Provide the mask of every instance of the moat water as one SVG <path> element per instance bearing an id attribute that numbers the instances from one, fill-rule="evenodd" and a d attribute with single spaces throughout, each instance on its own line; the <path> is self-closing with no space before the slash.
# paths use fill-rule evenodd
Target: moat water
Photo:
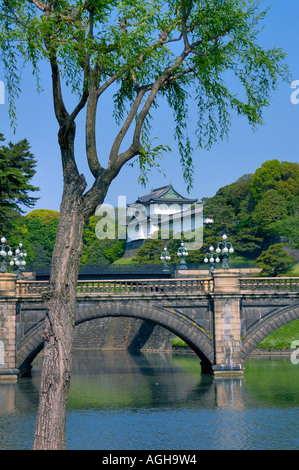
<path id="1" fill-rule="evenodd" d="M 200 374 L 200 363 L 195 355 L 174 357 L 171 353 L 157 352 L 153 353 L 133 354 L 123 351 L 75 350 L 74 355 L 74 367 L 68 405 L 66 438 L 68 450 L 221 450 L 236 449 L 290 450 L 299 449 L 299 365 L 294 365 L 288 357 L 277 359 L 251 359 L 246 361 L 244 378 L 222 379 Z M 32 448 L 35 420 L 38 403 L 41 357 L 37 357 L 33 364 L 32 377 L 19 379 L 16 384 L 0 384 L 0 450 L 23 450 Z"/>

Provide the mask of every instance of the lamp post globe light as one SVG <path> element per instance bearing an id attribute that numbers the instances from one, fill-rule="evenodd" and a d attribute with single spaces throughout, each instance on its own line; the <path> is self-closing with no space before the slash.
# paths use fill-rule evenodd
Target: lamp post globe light
<path id="1" fill-rule="evenodd" d="M 7 266 L 6 257 L 8 256 L 12 256 L 12 254 L 13 254 L 10 246 L 6 244 L 6 239 L 3 235 L 3 237 L 1 237 L 1 247 L 0 254 L 1 258 L 0 267 L 0 272 L 3 273 L 7 273 Z"/>
<path id="2" fill-rule="evenodd" d="M 167 247 L 165 246 L 163 251 L 160 256 L 160 260 L 165 262 L 164 263 L 163 272 L 168 273 L 170 272 L 170 270 L 167 264 L 167 260 L 168 262 L 171 258 L 171 257 L 168 251 L 167 252 Z"/>
<path id="3" fill-rule="evenodd" d="M 19 244 L 19 248 L 16 249 L 14 254 L 10 262 L 10 266 L 13 266 L 13 271 L 16 275 L 17 273 L 17 278 L 20 279 L 22 271 L 24 271 L 26 263 L 25 259 L 27 255 L 26 251 L 22 250 L 23 245 L 21 241 Z"/>
<path id="4" fill-rule="evenodd" d="M 220 259 L 217 252 L 216 254 L 214 251 L 214 247 L 212 245 L 209 247 L 209 251 L 210 252 L 206 253 L 206 257 L 204 258 L 204 262 L 206 263 L 210 262 L 210 266 L 209 271 L 210 276 L 211 276 L 213 271 L 216 269 L 216 264 L 214 263 L 219 263 L 220 261 Z"/>
<path id="5" fill-rule="evenodd" d="M 14 255 L 10 245 L 6 244 L 6 238 L 3 236 L 0 241 L 1 241 L 0 258 L 1 256 L 0 269 L 0 273 L 6 273 L 8 272 L 7 268 L 7 264 L 6 257 L 12 257 L 8 264 L 13 267 L 13 271 L 17 276 L 19 280 L 21 277 L 21 272 L 24 271 L 26 263 L 25 258 L 28 254 L 22 249 L 23 245 L 21 241 L 19 244 L 19 248 L 16 249 Z"/>
<path id="6" fill-rule="evenodd" d="M 222 237 L 222 241 L 220 241 L 217 245 L 217 247 L 214 254 L 214 247 L 210 245 L 209 251 L 210 249 L 210 253 L 206 253 L 206 258 L 205 256 L 204 262 L 207 263 L 210 261 L 210 276 L 216 267 L 215 262 L 218 263 L 220 262 L 220 258 L 219 256 L 222 252 L 222 269 L 229 269 L 229 254 L 232 254 L 234 251 L 234 249 L 231 242 L 227 241 L 227 235 L 223 233 Z M 210 258 L 207 257 L 210 255 Z"/>
<path id="7" fill-rule="evenodd" d="M 229 263 L 228 258 L 229 260 L 229 254 L 232 254 L 234 251 L 234 249 L 231 242 L 227 241 L 227 235 L 223 233 L 222 237 L 222 241 L 219 242 L 216 251 L 217 255 L 218 254 L 222 252 L 222 269 L 229 269 Z"/>
<path id="8" fill-rule="evenodd" d="M 181 242 L 181 246 L 178 249 L 177 256 L 181 257 L 180 258 L 180 263 L 179 268 L 180 270 L 184 270 L 188 269 L 186 262 L 184 258 L 184 257 L 188 256 L 188 252 L 185 248 L 184 246 L 184 242 Z"/>

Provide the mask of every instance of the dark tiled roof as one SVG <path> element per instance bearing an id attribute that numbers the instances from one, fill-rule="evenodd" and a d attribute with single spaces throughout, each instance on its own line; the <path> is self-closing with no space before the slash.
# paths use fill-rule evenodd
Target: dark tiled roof
<path id="1" fill-rule="evenodd" d="M 146 195 L 138 197 L 138 198 L 134 204 L 139 203 L 143 204 L 151 202 L 159 202 L 178 203 L 182 203 L 191 204 L 197 202 L 197 199 L 192 199 L 181 196 L 173 187 L 171 183 L 169 185 L 154 189 L 152 189 L 150 193 Z M 162 198 L 170 190 L 175 193 L 179 196 L 177 197 Z"/>

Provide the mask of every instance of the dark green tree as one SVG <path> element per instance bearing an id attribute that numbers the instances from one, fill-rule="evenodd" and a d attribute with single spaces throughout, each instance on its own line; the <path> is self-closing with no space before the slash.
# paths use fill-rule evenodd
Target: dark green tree
<path id="1" fill-rule="evenodd" d="M 270 228 L 272 232 L 284 238 L 289 245 L 296 248 L 299 248 L 299 196 L 297 192 L 297 196 L 295 193 L 293 198 L 287 201 L 287 216 L 280 220 L 274 222 Z"/>
<path id="2" fill-rule="evenodd" d="M 286 252 L 282 243 L 278 243 L 270 246 L 267 250 L 262 252 L 260 256 L 257 259 L 257 264 L 262 270 L 260 275 L 268 276 L 272 276 L 276 277 L 288 267 L 293 260 L 293 258 Z"/>
<path id="3" fill-rule="evenodd" d="M 290 199 L 294 197 L 294 195 L 299 194 L 299 164 L 292 162 L 281 162 L 277 159 L 265 161 L 252 177 L 251 190 L 253 196 L 256 201 L 260 200 L 265 193 L 269 190 L 274 190 L 278 192 L 286 199 Z"/>
<path id="4" fill-rule="evenodd" d="M 133 258 L 133 261 L 142 264 L 161 264 L 160 256 L 165 246 L 166 246 L 171 256 L 171 263 L 173 263 L 174 252 L 173 245 L 173 239 L 163 239 L 159 236 L 158 238 L 149 238 L 145 240 L 142 246 L 138 248 Z"/>
<path id="5" fill-rule="evenodd" d="M 271 228 L 271 232 L 276 234 L 284 238 L 289 245 L 295 248 L 299 248 L 299 214 L 294 215 L 288 215 L 283 219 L 276 222 L 272 224 Z"/>
<path id="6" fill-rule="evenodd" d="M 267 236 L 273 235 L 272 229 L 272 224 L 277 221 L 281 221 L 285 217 L 287 216 L 287 203 L 286 198 L 275 189 L 269 189 L 262 195 L 260 199 L 256 205 L 252 214 L 252 219 L 254 223 L 259 227 L 261 233 Z"/>
<path id="7" fill-rule="evenodd" d="M 91 216 L 85 226 L 83 237 L 84 248 L 80 263 L 82 265 L 96 265 L 112 263 L 123 256 L 126 245 L 126 240 L 110 239 L 108 238 L 98 239 L 96 233 L 96 226 L 101 217 Z M 118 225 L 117 210 L 115 210 L 115 219 L 106 221 L 109 225 L 108 229 L 111 229 L 116 235 L 118 232 Z"/>
<path id="8" fill-rule="evenodd" d="M 106 265 L 110 263 L 109 259 L 105 256 L 104 252 L 113 245 L 113 241 L 106 239 L 102 240 L 96 239 L 90 244 L 85 246 L 85 248 L 81 260 L 81 265 Z"/>
<path id="9" fill-rule="evenodd" d="M 121 258 L 123 255 L 125 251 L 126 245 L 126 241 L 124 240 L 116 240 L 111 247 L 107 247 L 104 251 L 104 255 L 107 260 L 111 263 Z"/>
<path id="10" fill-rule="evenodd" d="M 256 227 L 252 224 L 251 215 L 249 209 L 251 196 L 250 191 L 251 177 L 247 175 L 240 178 L 234 183 L 228 185 L 218 190 L 215 196 L 204 200 L 204 216 L 214 221 L 204 225 L 204 232 L 202 253 L 207 252 L 210 245 L 216 246 L 220 240 L 223 233 L 227 234 L 235 249 L 238 254 L 251 258 L 256 254 L 260 247 L 262 240 L 258 235 Z"/>
<path id="11" fill-rule="evenodd" d="M 265 162 L 256 172 L 252 177 L 251 192 L 254 199 L 254 203 L 250 209 L 252 216 L 252 220 L 260 235 L 264 238 L 284 236 L 292 243 L 292 238 L 297 237 L 296 232 L 296 220 L 299 215 L 299 164 L 292 162 L 280 162 L 276 159 Z M 294 222 L 294 227 L 291 229 L 290 216 Z M 287 229 L 290 228 L 291 232 Z"/>
<path id="12" fill-rule="evenodd" d="M 91 243 L 85 246 L 83 254 L 81 260 L 81 265 L 95 265 L 110 264 L 123 256 L 125 250 L 126 244 L 126 240 L 119 240 L 99 239 L 95 238 Z"/>
<path id="13" fill-rule="evenodd" d="M 160 256 L 165 246 L 171 257 L 169 264 L 174 264 L 178 265 L 180 261 L 180 257 L 177 256 L 178 249 L 180 248 L 182 241 L 188 244 L 188 240 L 183 237 L 179 239 L 176 234 L 171 231 L 167 234 L 167 238 L 161 238 L 161 230 L 156 234 L 157 238 L 150 238 L 146 239 L 141 247 L 137 249 L 132 261 L 136 263 L 143 264 L 161 264 Z M 199 250 L 190 250 L 187 257 L 185 259 L 186 262 L 190 264 L 195 264 L 202 263 L 203 258 Z"/>
<path id="14" fill-rule="evenodd" d="M 33 154 L 30 151 L 30 146 L 26 138 L 15 144 L 9 142 L 7 146 L 2 143 L 5 141 L 3 134 L 0 133 L 0 168 L 0 233 L 7 234 L 17 222 L 19 214 L 23 213 L 25 207 L 30 208 L 34 206 L 38 198 L 32 196 L 31 193 L 40 190 L 30 183 L 36 172 L 36 161 Z"/>

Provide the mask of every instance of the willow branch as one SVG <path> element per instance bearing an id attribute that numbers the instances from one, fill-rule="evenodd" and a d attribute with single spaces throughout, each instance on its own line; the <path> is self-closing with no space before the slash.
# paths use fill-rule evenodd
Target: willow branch
<path id="1" fill-rule="evenodd" d="M 39 0 L 26 0 L 30 3 L 34 4 L 40 11 L 45 12 L 47 8 L 45 4 L 41 1 Z"/>
<path id="2" fill-rule="evenodd" d="M 60 77 L 59 70 L 56 58 L 54 55 L 50 54 L 50 62 L 52 73 L 52 79 L 53 97 L 54 107 L 56 118 L 60 126 L 64 125 L 69 117 L 69 115 L 66 109 L 62 95 Z"/>
<path id="3" fill-rule="evenodd" d="M 116 149 L 119 149 L 120 142 L 123 140 L 124 135 L 119 136 L 119 141 L 115 143 L 114 152 L 111 152 L 108 170 L 108 176 L 111 180 L 115 178 L 124 164 L 140 153 L 141 149 L 140 137 L 143 123 L 156 96 L 161 86 L 163 80 L 160 76 L 151 87 L 151 91 L 137 119 L 131 145 L 127 150 L 116 156 Z M 133 106 L 123 127 L 122 131 L 128 130 L 128 124 L 131 123 L 136 114 L 141 101 L 147 88 L 142 93 L 140 92 L 138 99 L 136 98 Z"/>
<path id="4" fill-rule="evenodd" d="M 146 87 L 140 87 L 137 93 L 137 95 L 131 108 L 126 119 L 117 136 L 115 140 L 111 149 L 109 160 L 109 166 L 111 165 L 117 156 L 122 142 L 127 132 L 130 127 L 132 122 L 136 115 L 142 100 L 146 92 L 150 88 Z"/>
<path id="5" fill-rule="evenodd" d="M 52 72 L 52 84 L 54 109 L 57 120 L 59 124 L 58 140 L 59 142 L 61 153 L 64 182 L 71 182 L 79 178 L 79 171 L 75 160 L 74 153 L 75 125 L 74 119 L 83 107 L 87 99 L 86 93 L 83 92 L 82 98 L 74 110 L 71 115 L 67 112 L 62 95 L 59 70 L 55 54 L 50 54 L 50 61 Z"/>
<path id="6" fill-rule="evenodd" d="M 97 154 L 96 139 L 95 135 L 96 115 L 97 107 L 99 96 L 97 88 L 95 86 L 91 86 L 89 91 L 89 95 L 87 104 L 86 121 L 86 132 L 85 136 L 86 142 L 86 152 L 88 164 L 91 172 L 95 178 L 96 178 L 102 168 L 99 162 Z"/>
<path id="7" fill-rule="evenodd" d="M 14 10 L 10 6 L 7 2 L 8 1 L 3 0 L 4 5 L 5 5 L 10 12 L 12 16 L 11 18 L 10 16 L 2 13 L 0 15 L 1 18 L 6 18 L 9 20 L 14 21 L 14 20 L 24 28 L 24 30 L 28 30 L 28 24 L 27 24 L 18 17 Z"/>
<path id="8" fill-rule="evenodd" d="M 81 110 L 85 107 L 89 95 L 89 91 L 86 89 L 84 89 L 82 94 L 81 98 L 79 102 L 70 115 L 68 119 L 70 122 L 74 121 L 77 116 Z M 83 87 L 84 88 L 84 84 Z"/>
<path id="9" fill-rule="evenodd" d="M 189 48 L 189 42 L 187 33 L 187 29 L 186 25 L 188 17 L 190 13 L 192 5 L 192 0 L 189 3 L 188 9 L 186 11 L 186 4 L 185 0 L 183 0 L 182 4 L 183 6 L 182 26 L 182 34 L 185 47 L 185 48 Z"/>
<path id="10" fill-rule="evenodd" d="M 159 91 L 171 78 L 174 72 L 179 68 L 190 52 L 190 50 L 184 49 L 180 56 L 178 57 L 173 65 L 165 70 L 164 73 L 159 76 L 153 85 L 144 88 L 143 96 L 139 95 L 140 102 L 133 117 L 132 116 L 135 109 L 134 105 L 132 107 L 119 137 L 119 141 L 114 143 L 115 148 L 113 150 L 110 155 L 110 159 L 108 169 L 109 178 L 114 179 L 124 164 L 140 153 L 142 147 L 140 140 L 143 125 L 147 115 Z M 144 92 L 150 90 L 149 95 L 137 117 L 131 145 L 127 150 L 116 156 L 116 150 L 119 150 L 120 143 L 122 142 L 124 136 L 123 132 L 128 130 L 128 123 L 131 123 L 136 114 L 144 94 Z M 137 97 L 134 103 L 137 107 Z"/>
<path id="11" fill-rule="evenodd" d="M 186 75 L 191 73 L 195 73 L 196 70 L 195 67 L 190 67 L 175 75 L 171 75 L 165 84 L 166 85 L 167 83 L 175 81 Z"/>

